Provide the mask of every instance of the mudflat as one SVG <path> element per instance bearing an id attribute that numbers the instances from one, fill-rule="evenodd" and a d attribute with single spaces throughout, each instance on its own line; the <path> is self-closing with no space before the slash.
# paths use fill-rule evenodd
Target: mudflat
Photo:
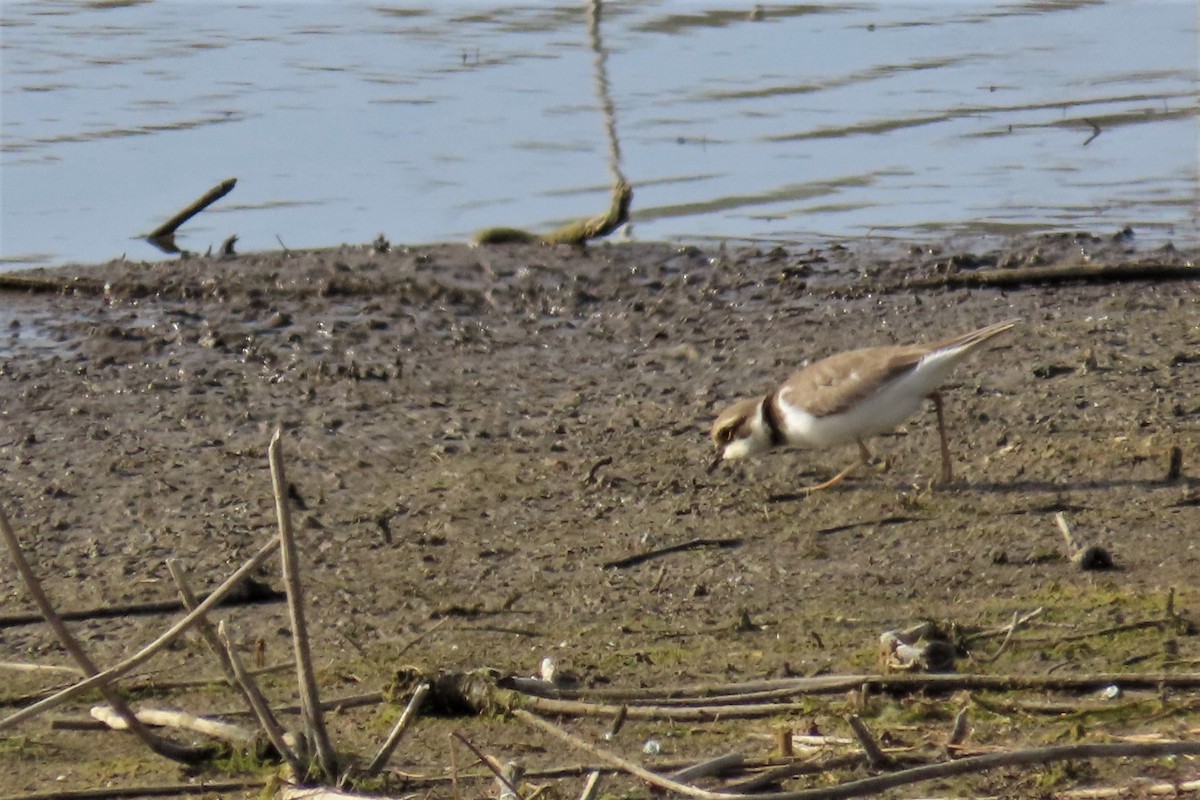
<path id="1" fill-rule="evenodd" d="M 211 589 L 276 534 L 266 446 L 281 427 L 319 679 L 326 697 L 378 690 L 400 666 L 534 673 L 547 655 L 589 686 L 642 687 L 879 670 L 879 634 L 930 618 L 947 630 L 988 630 L 1041 607 L 998 659 L 961 659 L 960 671 L 1011 674 L 1200 670 L 1200 638 L 1187 620 L 1200 612 L 1200 291 L 1196 250 L 1139 246 L 1126 235 L 1021 237 L 987 247 L 851 243 L 800 248 L 646 244 L 369 247 L 57 268 L 7 276 L 0 362 L 0 499 L 53 601 L 64 611 L 176 599 L 165 558 L 179 558 L 199 591 Z M 1021 324 L 971 355 L 943 392 L 956 480 L 943 487 L 933 410 L 870 445 L 878 460 L 827 492 L 803 494 L 856 459 L 857 448 L 789 452 L 705 470 L 714 455 L 707 428 L 725 403 L 764 392 L 809 360 L 858 347 L 931 341 L 1015 316 Z M 0 783 L 10 792 L 179 781 L 179 767 L 148 753 L 126 734 L 52 730 L 42 717 L 0 733 Z M 1195 689 L 1105 701 L 1093 694 L 1068 700 L 1129 713 L 1059 715 L 975 709 L 977 744 L 1011 746 L 1139 735 L 1195 737 L 1200 715 Z M 771 753 L 771 725 L 761 721 L 674 724 L 638 721 L 610 747 L 638 758 L 645 739 L 661 739 L 664 758 Z M 993 773 L 963 780 L 971 792 L 1029 794 L 1144 776 L 1197 777 L 1197 761 L 1184 759 Z M 899 742 L 950 726 L 941 710 L 974 702 L 963 697 L 875 699 L 862 718 Z M 170 615 L 135 615 L 70 623 L 102 667 L 129 655 L 167 626 Z M 268 665 L 292 656 L 286 605 L 279 602 L 223 610 L 237 640 Z M 471 723 L 477 745 L 536 767 L 586 760 L 525 727 L 495 718 Z M 449 769 L 447 733 L 462 721 L 420 722 L 392 760 L 399 770 L 430 775 Z M 0 632 L 0 661 L 66 665 L 68 658 L 45 624 L 7 624 Z M 160 682 L 220 674 L 202 642 L 191 635 L 138 672 Z M 375 707 L 332 715 L 333 738 L 369 758 L 396 713 Z M 822 698 L 786 719 L 796 728 L 842 733 L 847 697 Z M 206 713 L 238 706 L 231 692 L 183 689 L 139 701 Z M 1054 516 L 1061 511 L 1080 544 L 1106 548 L 1116 568 L 1086 572 L 1070 559 Z M 5 715 L 64 676 L 5 672 Z M 9 558 L 0 573 L 4 615 L 36 611 Z M 292 703 L 295 681 L 284 673 L 268 679 L 273 697 Z M 690 546 L 631 564 L 622 559 L 684 543 Z M 576 720 L 572 729 L 593 735 L 608 723 Z M 200 778 L 256 774 L 227 765 Z M 85 715 L 93 697 L 52 712 Z M 275 562 L 258 579 L 281 589 Z"/>

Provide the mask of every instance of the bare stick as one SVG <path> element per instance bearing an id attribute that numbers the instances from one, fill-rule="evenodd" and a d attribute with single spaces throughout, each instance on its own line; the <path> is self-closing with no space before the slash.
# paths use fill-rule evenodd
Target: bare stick
<path id="1" fill-rule="evenodd" d="M 503 765 L 501 772 L 497 777 L 498 791 L 498 800 L 521 800 L 521 796 L 516 792 L 515 788 L 522 780 L 524 773 L 523 767 L 516 761 L 510 761 Z"/>
<path id="2" fill-rule="evenodd" d="M 989 638 L 1002 635 L 1006 637 L 1011 636 L 1013 623 L 1011 621 L 1009 624 L 993 629 L 976 633 L 965 638 L 969 642 L 973 642 L 980 639 Z M 1027 624 L 1032 620 L 1043 613 L 1044 607 L 1040 607 L 1030 612 L 1024 614 L 1014 613 L 1016 626 L 1023 626 Z"/>
<path id="3" fill-rule="evenodd" d="M 1055 513 L 1054 518 L 1064 540 L 1068 553 L 1069 558 L 1074 559 L 1076 555 L 1081 549 L 1071 530 L 1063 512 L 1060 511 Z"/>
<path id="4" fill-rule="evenodd" d="M 703 790 L 664 777 L 642 767 L 636 763 L 580 739 L 546 720 L 523 709 L 513 709 L 512 714 L 523 721 L 634 776 L 655 786 L 674 792 L 707 800 L 737 796 Z M 745 794 L 744 798 L 751 797 Z"/>
<path id="5" fill-rule="evenodd" d="M 583 789 L 578 800 L 594 800 L 598 789 L 600 779 L 603 774 L 599 771 L 594 770 L 589 773 Z"/>
<path id="6" fill-rule="evenodd" d="M 451 776 L 450 774 L 453 800 L 461 800 L 461 796 L 458 783 L 458 772 L 456 756 L 456 750 L 453 744 L 453 736 L 451 735 L 448 739 Z"/>
<path id="7" fill-rule="evenodd" d="M 958 747 L 966 738 L 970 731 L 970 727 L 968 719 L 968 707 L 964 706 L 957 714 L 954 723 L 947 745 L 950 748 Z"/>
<path id="8" fill-rule="evenodd" d="M 1017 629 L 1020 618 L 1019 612 L 1014 612 L 1012 621 L 1008 627 L 1008 632 L 998 649 L 990 656 L 979 659 L 985 663 L 993 663 L 999 656 L 1005 652 L 1011 640 L 1013 634 Z"/>
<path id="9" fill-rule="evenodd" d="M 719 774 L 730 769 L 741 765 L 745 760 L 744 754 L 736 752 L 731 752 L 674 772 L 669 777 L 673 780 L 681 782 L 691 782 L 701 778 Z"/>
<path id="10" fill-rule="evenodd" d="M 59 674 L 80 675 L 81 673 L 80 669 L 76 667 L 53 665 L 43 665 L 14 662 L 0 662 L 0 670 L 6 670 L 22 672 L 47 672 Z"/>
<path id="11" fill-rule="evenodd" d="M 196 627 L 197 631 L 208 645 L 210 649 L 217 657 L 221 667 L 231 685 L 241 688 L 236 678 L 233 668 L 218 636 L 216 630 L 206 617 L 202 617 L 197 620 Z M 184 608 L 189 611 L 194 610 L 199 603 L 191 589 L 179 560 L 175 558 L 168 558 L 165 563 L 179 591 Z"/>
<path id="12" fill-rule="evenodd" d="M 847 722 L 866 755 L 868 763 L 872 768 L 881 769 L 888 767 L 891 761 L 878 744 L 870 731 L 858 716 L 852 714 L 847 717 Z"/>
<path id="13" fill-rule="evenodd" d="M 303 595 L 299 572 L 299 561 L 287 498 L 287 485 L 281 451 L 281 429 L 277 428 L 269 444 L 268 453 L 279 527 L 283 573 L 293 633 L 293 641 L 301 701 L 308 734 L 315 747 L 321 768 L 331 780 L 337 773 L 337 756 L 326 730 L 313 667 L 303 604 Z"/>
<path id="14" fill-rule="evenodd" d="M 218 604 L 279 547 L 279 540 L 272 539 L 193 610 L 139 652 L 111 667 L 0 720 L 1 731 L 58 706 L 80 694 L 110 682 L 136 668 L 173 642 L 180 635 L 195 624 L 197 620 Z"/>
<path id="15" fill-rule="evenodd" d="M 551 687 L 558 700 L 536 709 L 544 713 L 611 717 L 620 709 L 615 703 L 627 704 L 629 719 L 651 719 L 681 711 L 691 712 L 699 709 L 710 715 L 726 716 L 731 711 L 742 716 L 752 715 L 770 704 L 724 707 L 725 701 L 740 692 L 753 699 L 780 698 L 818 694 L 840 694 L 867 685 L 874 691 L 905 693 L 924 691 L 947 692 L 962 690 L 1013 691 L 1026 690 L 1051 691 L 1085 691 L 1117 685 L 1125 689 L 1200 688 L 1200 674 L 1164 672 L 1140 673 L 1105 672 L 1074 675 L 908 673 L 890 674 L 849 674 L 753 681 L 738 685 L 717 684 L 641 689 L 566 689 Z M 544 682 L 524 679 L 511 679 L 504 682 L 525 696 L 546 699 Z M 774 704 L 779 711 L 793 710 L 784 705 Z"/>
<path id="16" fill-rule="evenodd" d="M 522 709 L 512 711 L 514 716 L 651 784 L 701 800 L 835 800 L 872 795 L 891 788 L 952 776 L 982 772 L 997 768 L 1052 763 L 1058 761 L 1094 758 L 1118 758 L 1131 757 L 1154 758 L 1173 755 L 1200 755 L 1200 742 L 1188 741 L 1065 745 L 983 755 L 916 767 L 884 775 L 857 780 L 834 786 L 791 792 L 740 794 L 710 791 L 674 782 L 578 738 L 555 725 Z"/>
<path id="17" fill-rule="evenodd" d="M 36 604 L 64 648 L 87 676 L 97 676 L 101 672 L 55 612 L 36 575 L 24 555 L 6 513 L 0 507 L 0 531 L 18 570 Z M 196 763 L 212 756 L 208 748 L 199 749 L 177 744 L 157 736 L 140 723 L 112 682 L 103 679 L 98 685 L 99 690 L 114 710 L 128 726 L 129 730 L 158 755 L 185 763 Z"/>
<path id="18" fill-rule="evenodd" d="M 303 775 L 304 767 L 298 756 L 288 744 L 284 730 L 274 715 L 261 690 L 245 668 L 232 642 L 225 621 L 221 621 L 218 628 L 220 643 L 234 673 L 236 682 L 242 690 L 253 713 L 273 747 L 292 769 L 295 776 Z"/>
<path id="19" fill-rule="evenodd" d="M 135 788 L 123 785 L 104 788 L 88 788 L 76 790 L 54 789 L 43 792 L 35 792 L 3 796 L 1 800 L 46 800 L 51 797 L 57 800 L 114 800 L 132 797 L 181 797 L 195 795 L 211 797 L 232 796 L 236 793 L 261 790 L 267 783 L 259 777 L 227 780 L 199 781 L 194 779 L 180 783 L 149 785 L 140 785 Z"/>
<path id="20" fill-rule="evenodd" d="M 484 753 L 466 738 L 464 734 L 456 730 L 451 734 L 464 744 L 480 761 L 486 767 L 493 772 L 499 782 L 507 788 L 517 800 L 520 800 L 521 796 L 517 788 L 505 773 L 504 767 L 494 758 Z"/>
<path id="21" fill-rule="evenodd" d="M 429 682 L 423 682 L 417 687 L 407 705 L 380 749 L 364 771 L 364 775 L 369 778 L 375 776 L 383 769 L 401 738 L 418 714 L 430 690 Z"/>
<path id="22" fill-rule="evenodd" d="M 241 746 L 252 744 L 256 737 L 255 732 L 239 726 L 215 720 L 195 716 L 185 712 L 155 709 L 141 709 L 136 712 L 137 719 L 144 724 L 159 727 L 169 727 L 197 732 Z M 90 712 L 91 716 L 114 730 L 125 730 L 129 727 L 126 721 L 109 706 L 94 706 Z"/>
<path id="23" fill-rule="evenodd" d="M 179 250 L 174 241 L 174 234 L 179 227 L 230 192 L 236 184 L 237 178 L 230 178 L 215 186 L 195 201 L 180 211 L 146 236 L 145 239 L 166 252 L 178 252 Z"/>
<path id="24" fill-rule="evenodd" d="M 205 616 L 198 621 L 197 629 L 217 657 L 231 684 L 239 689 L 251 710 L 257 718 L 268 739 L 279 754 L 298 775 L 301 768 L 298 760 L 287 746 L 284 737 L 284 731 L 270 710 L 269 705 L 253 677 L 245 668 L 225 631 L 224 620 L 218 630 L 214 630 L 212 625 Z M 167 559 L 167 566 L 178 588 L 185 607 L 189 610 L 196 608 L 197 602 L 178 559 Z"/>

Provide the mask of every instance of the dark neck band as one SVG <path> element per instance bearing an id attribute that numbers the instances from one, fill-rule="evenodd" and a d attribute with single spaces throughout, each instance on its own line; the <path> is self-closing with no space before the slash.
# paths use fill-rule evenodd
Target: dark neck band
<path id="1" fill-rule="evenodd" d="M 766 396 L 762 403 L 762 416 L 769 435 L 771 445 L 777 447 L 786 443 L 786 437 L 783 430 L 783 424 L 777 406 L 777 392 Z"/>

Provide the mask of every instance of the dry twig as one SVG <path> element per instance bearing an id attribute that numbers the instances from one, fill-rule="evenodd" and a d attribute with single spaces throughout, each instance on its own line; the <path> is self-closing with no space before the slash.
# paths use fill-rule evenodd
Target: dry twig
<path id="1" fill-rule="evenodd" d="M 891 760 L 882 750 L 870 731 L 858 716 L 852 714 L 847 717 L 847 722 L 863 750 L 869 765 L 875 769 L 884 769 L 891 765 Z"/>
<path id="2" fill-rule="evenodd" d="M 197 629 L 217 658 L 230 683 L 241 692 L 249 707 L 255 714 L 265 734 L 278 753 L 298 772 L 300 764 L 285 742 L 283 729 L 271 712 L 268 704 L 256 681 L 242 663 L 226 632 L 225 621 L 221 622 L 217 631 L 204 616 L 197 622 Z M 167 559 L 167 567 L 178 588 L 185 607 L 190 611 L 198 605 L 196 597 L 192 591 L 178 559 Z"/>
<path id="3" fill-rule="evenodd" d="M 185 712 L 157 709 L 139 709 L 136 713 L 137 719 L 146 726 L 168 727 L 196 732 L 240 746 L 253 745 L 256 735 L 253 731 L 228 723 L 196 716 Z M 128 723 L 110 706 L 94 706 L 90 712 L 91 716 L 113 730 L 129 730 Z"/>
<path id="4" fill-rule="evenodd" d="M 308 734 L 316 749 L 318 759 L 325 776 L 331 780 L 337 775 L 337 756 L 326 730 L 313 667 L 303 604 L 303 593 L 299 573 L 299 561 L 287 498 L 287 484 L 282 460 L 281 443 L 282 430 L 277 428 L 270 442 L 268 453 L 279 528 L 283 571 L 292 626 L 294 648 L 301 700 Z"/>
<path id="5" fill-rule="evenodd" d="M 58 706 L 82 693 L 109 683 L 139 666 L 161 650 L 169 645 L 238 586 L 240 582 L 261 565 L 279 547 L 279 541 L 273 539 L 227 579 L 190 613 L 185 616 L 143 649 L 118 664 L 20 710 L 0 721 L 0 730 L 6 729 Z"/>
<path id="6" fill-rule="evenodd" d="M 218 631 L 219 643 L 228 661 L 236 683 L 240 688 L 250 708 L 268 739 L 281 758 L 285 760 L 297 777 L 303 773 L 304 767 L 298 756 L 288 744 L 285 732 L 272 711 L 260 688 L 243 664 L 233 644 L 225 620 L 219 622 Z"/>
<path id="7" fill-rule="evenodd" d="M 16 566 L 31 596 L 62 645 L 84 673 L 94 679 L 102 673 L 55 612 L 36 575 L 24 555 L 6 513 L 0 507 L 0 531 Z M 158 755 L 185 763 L 195 763 L 208 759 L 213 754 L 210 748 L 194 748 L 179 744 L 155 735 L 144 726 L 125 702 L 115 685 L 109 678 L 98 681 L 97 687 L 116 713 L 125 723 L 129 730 Z"/>
<path id="8" fill-rule="evenodd" d="M 516 786 L 505 773 L 505 767 L 494 758 L 484 753 L 469 740 L 464 734 L 457 730 L 452 733 L 453 737 L 460 741 L 479 759 L 482 764 L 492 771 L 498 781 L 508 789 L 516 799 L 520 800 L 521 796 Z"/>
<path id="9" fill-rule="evenodd" d="M 671 781 L 621 757 L 598 748 L 529 712 L 519 709 L 512 712 L 516 717 L 643 780 L 667 790 L 703 800 L 833 800 L 871 795 L 893 788 L 945 777 L 983 772 L 997 768 L 1043 764 L 1069 760 L 1132 757 L 1151 758 L 1174 755 L 1200 755 L 1200 742 L 1181 741 L 1140 743 L 1085 744 L 1046 747 L 976 756 L 921 766 L 832 786 L 798 791 L 749 794 L 710 791 Z"/>
<path id="10" fill-rule="evenodd" d="M 377 775 L 384 767 L 401 738 L 418 714 L 430 690 L 429 682 L 423 682 L 417 687 L 407 705 L 383 744 L 376 755 L 364 770 L 364 776 L 371 777 Z"/>

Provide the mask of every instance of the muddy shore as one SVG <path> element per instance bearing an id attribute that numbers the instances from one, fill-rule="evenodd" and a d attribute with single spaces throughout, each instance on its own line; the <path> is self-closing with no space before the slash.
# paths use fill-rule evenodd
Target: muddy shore
<path id="1" fill-rule="evenodd" d="M 1024 237 L 970 253 L 947 244 L 697 248 L 666 245 L 357 247 L 146 264 L 123 262 L 20 273 L 30 285 L 5 291 L 0 367 L 2 501 L 53 599 L 65 610 L 176 598 L 164 559 L 180 558 L 200 588 L 214 587 L 275 533 L 266 446 L 281 425 L 323 690 L 332 696 L 380 688 L 398 665 L 533 673 L 546 655 L 592 684 L 635 686 L 877 669 L 878 634 L 925 618 L 985 628 L 1041 606 L 1041 644 L 1015 647 L 995 663 L 964 668 L 1008 673 L 1197 670 L 1200 637 L 1153 630 L 1059 646 L 1057 633 L 1104 628 L 1160 613 L 1172 587 L 1176 609 L 1200 615 L 1200 281 L 1179 277 L 1198 262 L 1196 249 L 1142 248 L 1127 235 Z M 956 482 L 930 487 L 941 466 L 931 411 L 872 445 L 882 464 L 810 498 L 797 490 L 831 476 L 854 458 L 853 449 L 779 454 L 709 473 L 708 424 L 726 402 L 761 392 L 808 360 L 860 346 L 933 340 L 1014 316 L 1023 322 L 962 365 L 945 393 Z M 154 783 L 180 776 L 118 734 L 51 731 L 44 718 L 0 735 L 0 783 L 10 792 Z M 100 664 L 116 661 L 164 629 L 169 616 L 75 622 L 74 629 Z M 286 606 L 277 602 L 226 613 L 241 642 L 273 664 L 290 656 Z M 43 624 L 0 629 L 0 661 L 66 664 L 68 658 Z M 1107 547 L 1117 569 L 1084 573 L 1066 557 L 1053 515 L 1063 511 L 1082 542 Z M 544 740 L 491 721 L 479 742 L 535 762 L 555 763 Z M 217 674 L 203 644 L 189 639 L 151 665 L 165 678 Z M 1195 735 L 1198 709 L 1148 725 L 1126 718 L 1088 733 Z M 434 729 L 396 757 L 416 771 L 445 767 L 445 729 Z M 367 751 L 386 729 L 374 716 L 335 716 L 334 735 Z M 13 568 L 0 570 L 4 615 L 35 611 Z M 607 565 L 638 553 L 696 539 L 723 541 L 627 567 Z M 1034 272 L 1126 265 L 1119 278 L 1039 280 Z M 997 724 L 996 741 L 1039 740 L 1062 732 Z M 49 685 L 47 677 L 12 673 L 5 695 L 10 699 Z M 196 712 L 235 704 L 202 692 L 169 699 Z M 676 755 L 717 746 L 709 733 L 667 741 Z M 723 728 L 730 749 L 769 751 L 771 743 Z M 1029 280 L 975 285 L 969 275 L 1026 270 Z M 1145 774 L 1146 764 L 1127 762 L 1096 769 L 1111 780 Z M 836 729 L 838 713 L 817 707 L 804 719 Z M 1182 475 L 1167 481 L 1171 448 L 1183 452 Z M 646 724 L 629 736 L 629 754 L 654 730 Z M 260 578 L 280 588 L 274 567 Z"/>

